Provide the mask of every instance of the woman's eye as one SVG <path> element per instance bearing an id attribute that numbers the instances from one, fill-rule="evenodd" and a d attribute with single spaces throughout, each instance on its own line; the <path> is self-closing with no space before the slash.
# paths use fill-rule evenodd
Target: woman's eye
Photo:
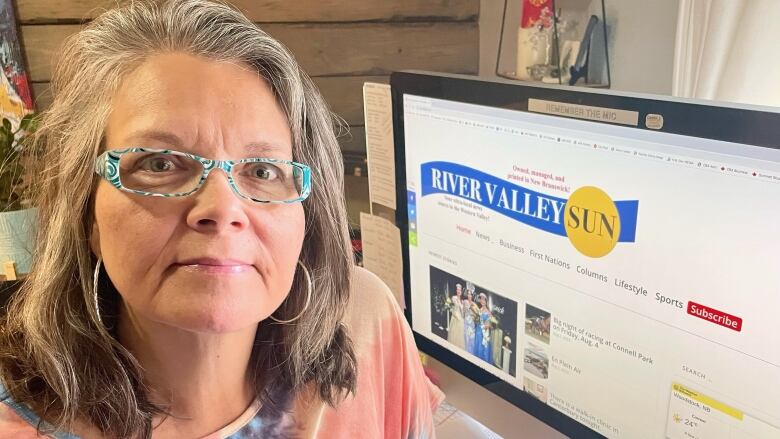
<path id="1" fill-rule="evenodd" d="M 269 165 L 265 166 L 258 166 L 253 169 L 251 175 L 255 178 L 262 180 L 273 180 L 277 178 L 278 174 L 275 169 L 274 170 L 272 166 Z"/>
<path id="2" fill-rule="evenodd" d="M 175 165 L 170 159 L 162 157 L 153 157 L 148 159 L 143 162 L 141 168 L 148 171 L 155 172 L 163 172 L 170 171 L 175 169 Z"/>

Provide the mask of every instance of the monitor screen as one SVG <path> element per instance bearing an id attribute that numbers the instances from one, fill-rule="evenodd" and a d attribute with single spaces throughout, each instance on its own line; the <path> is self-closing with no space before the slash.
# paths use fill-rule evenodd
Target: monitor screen
<path id="1" fill-rule="evenodd" d="M 398 73 L 392 79 L 397 165 L 397 220 L 402 229 L 407 315 L 421 349 L 564 433 L 577 437 L 597 436 L 635 438 L 780 438 L 780 151 L 780 115 L 770 110 L 557 87 L 544 87 L 415 73 Z"/>

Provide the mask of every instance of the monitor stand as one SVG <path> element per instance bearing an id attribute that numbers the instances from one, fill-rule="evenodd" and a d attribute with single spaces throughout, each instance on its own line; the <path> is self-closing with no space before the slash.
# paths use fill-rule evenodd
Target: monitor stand
<path id="1" fill-rule="evenodd" d="M 440 386 L 446 396 L 446 401 L 459 410 L 483 425 L 496 434 L 504 438 L 511 438 L 522 437 L 544 439 L 563 439 L 567 437 L 518 408 L 440 362 L 427 355 L 426 366 L 438 377 Z M 438 434 L 439 439 L 451 439 Z M 491 438 L 490 434 L 485 434 L 484 438 Z"/>

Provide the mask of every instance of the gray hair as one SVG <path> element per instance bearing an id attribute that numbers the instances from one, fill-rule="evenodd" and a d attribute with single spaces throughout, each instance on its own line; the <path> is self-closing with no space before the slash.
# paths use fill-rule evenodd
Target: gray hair
<path id="1" fill-rule="evenodd" d="M 120 300 L 107 279 L 102 279 L 101 310 L 95 309 L 91 294 L 95 260 L 87 246 L 93 215 L 92 198 L 97 182 L 92 166 L 100 151 L 113 95 L 123 78 L 153 54 L 178 51 L 219 61 L 237 62 L 254 69 L 269 83 L 291 126 L 294 160 L 311 165 L 315 185 L 304 205 L 306 228 L 300 260 L 309 267 L 315 287 L 308 307 L 297 322 L 286 326 L 265 320 L 259 325 L 250 365 L 259 398 L 271 406 L 274 393 L 282 389 L 291 392 L 313 382 L 321 399 L 332 405 L 356 388 L 356 362 L 351 342 L 342 321 L 349 295 L 352 259 L 343 194 L 343 163 L 334 131 L 335 119 L 312 82 L 285 47 L 257 27 L 241 13 L 224 4 L 202 0 L 142 0 L 105 12 L 66 42 L 52 78 L 53 103 L 43 115 L 29 145 L 41 167 L 35 174 L 33 201 L 40 213 L 33 270 L 13 299 L 0 325 L 0 377 L 14 400 L 27 405 L 56 427 L 65 428 L 76 420 L 89 422 L 109 436 L 150 438 L 152 417 L 166 410 L 149 401 L 141 369 L 133 355 L 121 346 L 109 327 L 99 323 L 98 315 L 111 316 L 110 310 L 102 308 Z M 289 295 L 276 314 L 281 320 L 298 314 L 306 303 L 306 279 L 298 269 Z"/>

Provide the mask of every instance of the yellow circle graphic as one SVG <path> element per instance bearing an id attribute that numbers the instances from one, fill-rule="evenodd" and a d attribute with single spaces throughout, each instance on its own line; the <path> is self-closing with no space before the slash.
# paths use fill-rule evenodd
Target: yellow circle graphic
<path id="1" fill-rule="evenodd" d="M 595 258 L 602 257 L 610 253 L 617 243 L 620 233 L 620 219 L 616 206 L 610 197 L 601 189 L 591 186 L 586 186 L 578 189 L 570 196 L 565 207 L 565 219 L 564 223 L 567 236 L 572 245 L 581 253 L 587 256 Z"/>

